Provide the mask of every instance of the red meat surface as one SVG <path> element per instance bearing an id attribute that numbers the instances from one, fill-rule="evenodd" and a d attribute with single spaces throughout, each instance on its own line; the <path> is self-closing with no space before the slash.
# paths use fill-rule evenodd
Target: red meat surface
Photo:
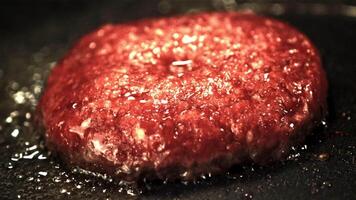
<path id="1" fill-rule="evenodd" d="M 317 50 L 305 36 L 292 27 L 276 20 L 250 14 L 217 12 L 188 15 L 157 19 L 146 19 L 124 24 L 106 25 L 83 37 L 54 68 L 48 79 L 46 88 L 40 101 L 38 109 L 45 129 L 48 148 L 56 152 L 70 165 L 115 176 L 123 180 L 134 181 L 144 177 L 190 179 L 205 173 L 214 173 L 223 171 L 235 164 L 243 162 L 253 162 L 261 164 L 280 159 L 287 155 L 291 146 L 302 142 L 316 123 L 320 122 L 325 110 L 327 83 Z"/>

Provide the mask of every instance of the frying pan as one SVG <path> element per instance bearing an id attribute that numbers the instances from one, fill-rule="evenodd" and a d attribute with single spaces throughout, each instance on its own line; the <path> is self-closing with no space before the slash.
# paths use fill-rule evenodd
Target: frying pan
<path id="1" fill-rule="evenodd" d="M 294 4 L 262 2 L 256 3 L 250 2 L 218 1 L 192 1 L 178 0 L 145 1 L 141 0 L 107 1 L 100 3 L 92 1 L 59 1 L 52 0 L 35 2 L 15 1 L 19 4 L 1 3 L 0 8 L 0 97 L 0 199 L 183 199 L 356 199 L 356 49 L 356 7 L 350 4 L 334 4 L 300 3 Z M 295 26 L 311 38 L 320 51 L 330 85 L 328 101 L 329 115 L 323 126 L 314 130 L 314 135 L 308 138 L 305 144 L 296 148 L 286 160 L 266 166 L 247 165 L 234 167 L 227 173 L 211 177 L 204 177 L 193 183 L 143 183 L 138 187 L 125 187 L 105 176 L 94 176 L 88 172 L 80 173 L 75 169 L 70 170 L 64 167 L 60 160 L 46 151 L 39 131 L 32 123 L 36 101 L 40 95 L 46 77 L 54 64 L 80 36 L 107 22 L 122 22 L 145 17 L 168 15 L 202 10 L 223 9 L 232 10 L 246 8 L 281 19 Z"/>

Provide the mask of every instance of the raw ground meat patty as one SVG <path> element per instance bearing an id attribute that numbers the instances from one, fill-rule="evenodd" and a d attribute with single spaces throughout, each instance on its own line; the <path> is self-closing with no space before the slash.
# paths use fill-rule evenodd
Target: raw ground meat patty
<path id="1" fill-rule="evenodd" d="M 262 164 L 271 161 L 280 159 L 287 154 L 291 146 L 301 142 L 316 123 L 320 122 L 325 110 L 327 83 L 317 50 L 305 36 L 292 27 L 279 21 L 250 14 L 220 12 L 222 13 L 204 13 L 157 19 L 147 19 L 124 24 L 106 25 L 83 37 L 56 66 L 50 75 L 38 108 L 45 129 L 48 148 L 58 153 L 69 165 L 112 175 L 123 180 L 134 181 L 145 177 L 154 178 L 190 179 L 204 173 L 216 173 L 227 169 L 234 164 L 251 161 Z"/>

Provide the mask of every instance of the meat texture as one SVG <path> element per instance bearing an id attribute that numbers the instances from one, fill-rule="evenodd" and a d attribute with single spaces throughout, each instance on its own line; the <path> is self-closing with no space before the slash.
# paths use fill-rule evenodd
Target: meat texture
<path id="1" fill-rule="evenodd" d="M 124 24 L 106 25 L 83 37 L 55 67 L 50 75 L 38 108 L 46 134 L 48 148 L 58 153 L 69 165 L 108 174 L 126 181 L 135 181 L 144 177 L 166 179 L 190 179 L 205 173 L 214 173 L 224 171 L 233 165 L 243 162 L 253 162 L 261 164 L 280 159 L 287 155 L 291 146 L 301 143 L 323 116 L 325 109 L 327 83 L 317 50 L 305 36 L 294 28 L 279 21 L 251 14 L 232 12 L 214 12 L 155 19 L 146 19 Z"/>

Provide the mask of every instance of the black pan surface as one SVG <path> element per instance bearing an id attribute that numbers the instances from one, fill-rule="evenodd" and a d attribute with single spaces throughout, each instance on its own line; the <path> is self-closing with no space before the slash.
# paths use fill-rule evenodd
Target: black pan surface
<path id="1" fill-rule="evenodd" d="M 0 199 L 163 199 L 323 199 L 356 199 L 356 44 L 356 7 L 343 5 L 305 4 L 262 4 L 250 3 L 236 4 L 231 1 L 132 1 L 126 0 L 101 3 L 82 1 L 70 4 L 66 1 L 53 1 L 49 3 L 39 3 L 32 7 L 28 5 L 1 5 L 0 52 Z M 235 167 L 223 175 L 203 178 L 195 183 L 151 183 L 140 185 L 141 192 L 134 187 L 124 187 L 107 177 L 98 178 L 82 174 L 64 167 L 60 160 L 46 151 L 38 131 L 33 125 L 35 103 L 41 92 L 45 78 L 54 64 L 80 36 L 104 23 L 113 22 L 122 22 L 139 18 L 189 12 L 205 9 L 240 9 L 250 8 L 258 12 L 284 20 L 298 28 L 311 38 L 320 51 L 330 84 L 329 99 L 329 116 L 324 127 L 314 130 L 315 134 L 306 141 L 306 145 L 297 148 L 287 160 L 263 167 L 252 165 Z"/>

